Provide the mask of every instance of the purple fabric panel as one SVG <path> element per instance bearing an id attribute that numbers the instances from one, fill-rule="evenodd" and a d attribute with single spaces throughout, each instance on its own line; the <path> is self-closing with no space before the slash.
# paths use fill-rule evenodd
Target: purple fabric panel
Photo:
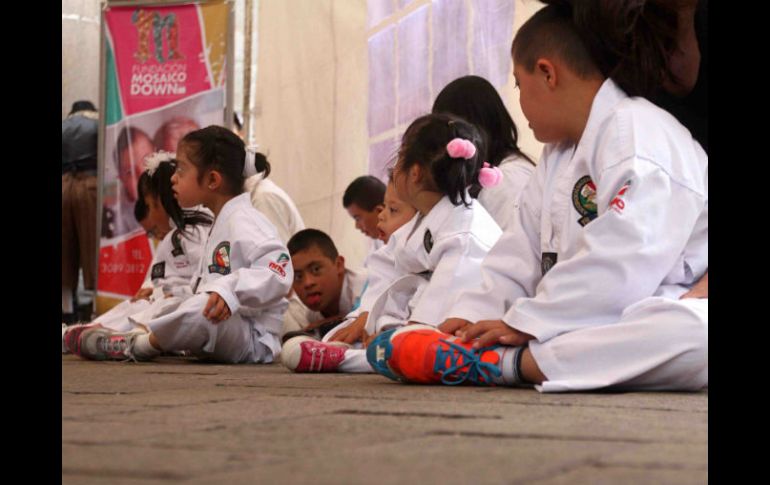
<path id="1" fill-rule="evenodd" d="M 399 72 L 398 93 L 399 102 L 398 123 L 407 123 L 430 110 L 430 97 L 428 81 L 428 19 L 429 5 L 425 5 L 410 14 L 398 23 Z"/>
<path id="2" fill-rule="evenodd" d="M 472 0 L 472 6 L 474 10 L 473 26 L 472 31 L 474 36 L 472 50 L 473 55 L 474 73 L 489 80 L 495 87 L 499 88 L 505 84 L 511 76 L 512 64 L 510 54 L 510 47 L 513 37 L 514 9 L 514 2 L 510 0 Z"/>
<path id="3" fill-rule="evenodd" d="M 434 0 L 432 13 L 433 33 L 433 55 L 432 90 L 434 98 L 449 82 L 470 72 L 466 46 L 467 42 L 468 11 L 464 0 Z"/>
<path id="4" fill-rule="evenodd" d="M 395 107 L 396 103 L 395 80 L 396 68 L 394 52 L 395 35 L 396 31 L 394 25 L 369 38 L 368 42 L 369 66 L 369 79 L 368 124 L 369 136 L 373 136 L 393 128 L 395 124 Z"/>
<path id="5" fill-rule="evenodd" d="M 371 28 L 379 23 L 387 17 L 391 15 L 396 11 L 394 0 L 367 0 L 367 22 L 368 28 Z"/>
<path id="6" fill-rule="evenodd" d="M 369 145 L 369 169 L 368 173 L 377 177 L 386 183 L 388 178 L 387 174 L 387 170 L 395 162 L 400 138 L 393 138 Z"/>

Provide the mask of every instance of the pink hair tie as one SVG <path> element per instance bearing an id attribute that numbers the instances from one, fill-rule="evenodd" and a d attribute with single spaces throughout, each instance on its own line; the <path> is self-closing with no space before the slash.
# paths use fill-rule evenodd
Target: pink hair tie
<path id="1" fill-rule="evenodd" d="M 498 167 L 492 166 L 487 162 L 484 162 L 483 167 L 480 171 L 478 178 L 479 183 L 483 188 L 487 188 L 496 186 L 502 180 L 503 176 L 502 171 Z"/>
<path id="2" fill-rule="evenodd" d="M 476 148 L 471 141 L 457 137 L 453 139 L 447 144 L 446 149 L 451 158 L 458 158 L 471 159 L 476 153 Z"/>

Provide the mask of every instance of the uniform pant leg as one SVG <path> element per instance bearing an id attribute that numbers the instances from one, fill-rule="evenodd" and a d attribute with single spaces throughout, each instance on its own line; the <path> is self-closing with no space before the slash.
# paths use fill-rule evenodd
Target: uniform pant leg
<path id="1" fill-rule="evenodd" d="M 175 351 L 188 350 L 200 358 L 225 363 L 265 362 L 272 358 L 270 350 L 253 335 L 251 323 L 237 313 L 225 321 L 214 324 L 203 316 L 203 310 L 209 298 L 209 294 L 197 294 L 185 300 L 172 312 L 149 321 L 145 324 L 153 332 L 163 351 Z"/>
<path id="2" fill-rule="evenodd" d="M 130 316 L 143 310 L 150 306 L 150 302 L 144 299 L 135 301 L 125 300 L 93 320 L 94 323 L 98 323 L 104 327 L 120 332 L 130 331 L 134 327 L 129 321 Z"/>
<path id="3" fill-rule="evenodd" d="M 618 323 L 584 329 L 560 335 L 545 342 L 531 342 L 530 347 L 533 357 L 548 380 L 537 388 L 544 392 L 577 391 L 604 388 L 636 390 L 698 390 L 708 386 L 708 299 L 673 300 L 655 297 L 646 299 L 627 308 Z"/>

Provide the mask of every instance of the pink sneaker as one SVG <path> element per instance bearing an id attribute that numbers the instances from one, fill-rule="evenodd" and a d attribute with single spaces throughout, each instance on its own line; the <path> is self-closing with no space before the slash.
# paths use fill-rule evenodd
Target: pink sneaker
<path id="1" fill-rule="evenodd" d="M 289 369 L 295 372 L 336 372 L 340 364 L 344 359 L 345 352 L 350 346 L 342 342 L 326 343 L 307 336 L 298 336 L 285 341 L 282 350 L 282 363 Z"/>

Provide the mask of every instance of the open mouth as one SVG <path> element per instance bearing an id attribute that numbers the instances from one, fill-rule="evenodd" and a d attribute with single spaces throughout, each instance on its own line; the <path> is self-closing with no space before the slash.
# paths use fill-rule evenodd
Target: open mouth
<path id="1" fill-rule="evenodd" d="M 317 307 L 320 305 L 321 299 L 321 293 L 319 292 L 315 292 L 313 293 L 309 293 L 306 297 L 306 303 L 308 307 L 313 308 Z"/>

